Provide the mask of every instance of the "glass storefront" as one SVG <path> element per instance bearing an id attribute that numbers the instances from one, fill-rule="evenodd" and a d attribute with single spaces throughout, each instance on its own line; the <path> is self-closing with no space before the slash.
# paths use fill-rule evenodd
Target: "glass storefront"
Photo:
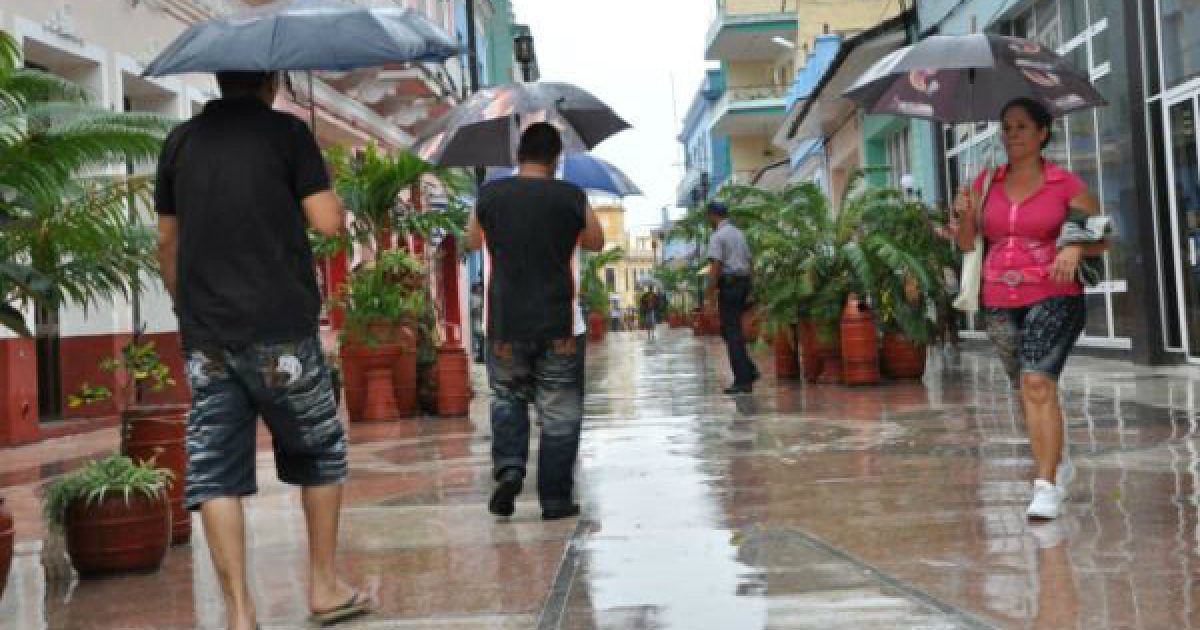
<path id="1" fill-rule="evenodd" d="M 1200 0 L 1159 0 L 1159 30 L 1158 35 L 1162 48 L 1162 69 L 1165 85 L 1177 85 L 1200 75 Z"/>

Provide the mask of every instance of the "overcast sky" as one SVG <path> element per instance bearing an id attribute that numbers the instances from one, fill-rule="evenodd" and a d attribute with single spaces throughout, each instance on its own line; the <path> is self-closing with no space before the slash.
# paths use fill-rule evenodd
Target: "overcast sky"
<path id="1" fill-rule="evenodd" d="M 601 2 L 581 2 L 577 0 L 513 0 L 516 21 L 531 26 L 542 79 L 572 82 L 588 90 L 612 107 L 634 127 L 602 143 L 595 152 L 623 169 L 647 195 L 625 199 L 629 231 L 644 231 L 659 221 L 663 205 L 674 207 L 676 187 L 682 175 L 682 150 L 677 140 L 681 121 L 701 81 L 706 63 L 703 58 L 704 39 L 713 13 L 712 3 L 704 0 L 605 0 Z M 672 100 L 672 81 L 675 89 L 674 107 Z"/>

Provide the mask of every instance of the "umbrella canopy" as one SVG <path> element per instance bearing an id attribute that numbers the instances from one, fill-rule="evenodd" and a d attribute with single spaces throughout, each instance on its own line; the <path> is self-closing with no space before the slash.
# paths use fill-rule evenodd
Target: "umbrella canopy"
<path id="1" fill-rule="evenodd" d="M 425 161 L 444 166 L 509 166 L 515 163 L 516 146 L 522 129 L 536 122 L 546 122 L 555 126 L 563 135 L 564 147 L 569 151 L 587 151 L 612 135 L 629 128 L 629 124 L 604 103 L 584 89 L 567 83 L 553 82 L 515 83 L 484 89 L 453 109 L 432 125 L 417 143 L 415 150 Z"/>
<path id="2" fill-rule="evenodd" d="M 584 189 L 608 193 L 621 197 L 643 195 L 642 191 L 628 176 L 615 166 L 604 160 L 588 153 L 567 153 L 560 164 L 558 171 L 558 178 L 571 183 Z M 517 169 L 513 167 L 492 167 L 487 169 L 486 183 L 514 175 Z"/>
<path id="3" fill-rule="evenodd" d="M 192 72 L 298 70 L 343 70 L 384 65 L 389 63 L 442 61 L 457 54 L 460 49 L 453 38 L 416 11 L 401 7 L 367 8 L 334 0 L 285 0 L 193 25 L 153 60 L 144 72 L 143 76 L 159 76 Z"/>
<path id="4" fill-rule="evenodd" d="M 873 114 L 888 114 L 927 119 L 945 123 L 959 123 L 999 120 L 1003 106 L 1015 98 L 1028 97 L 1043 103 L 1055 117 L 1081 109 L 1107 103 L 1083 75 L 1065 59 L 1041 44 L 1030 40 L 987 34 L 958 36 L 933 36 L 894 52 L 878 62 L 843 94 Z"/>

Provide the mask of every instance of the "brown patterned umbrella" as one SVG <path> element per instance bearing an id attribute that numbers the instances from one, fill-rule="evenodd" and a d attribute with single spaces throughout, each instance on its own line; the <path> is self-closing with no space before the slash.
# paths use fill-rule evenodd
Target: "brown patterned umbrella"
<path id="1" fill-rule="evenodd" d="M 989 34 L 973 34 L 958 36 L 933 36 L 897 51 L 879 61 L 845 92 L 844 96 L 858 103 L 872 114 L 887 114 L 927 119 L 945 123 L 961 123 L 999 120 L 1003 106 L 1015 98 L 1028 97 L 1043 103 L 1056 118 L 1087 107 L 1106 105 L 1105 100 L 1082 73 L 1053 51 L 1036 41 Z"/>
<path id="2" fill-rule="evenodd" d="M 586 151 L 618 132 L 631 126 L 604 103 L 584 89 L 567 83 L 550 82 L 508 84 L 484 89 L 451 110 L 432 125 L 416 144 L 415 152 L 426 161 L 443 166 L 507 166 L 515 163 L 516 146 L 521 130 L 535 122 L 546 122 L 555 126 L 562 133 L 565 147 L 568 151 Z"/>

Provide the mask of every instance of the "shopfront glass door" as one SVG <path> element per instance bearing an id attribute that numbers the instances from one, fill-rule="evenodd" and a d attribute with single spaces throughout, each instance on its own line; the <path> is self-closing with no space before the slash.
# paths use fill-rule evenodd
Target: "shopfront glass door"
<path id="1" fill-rule="evenodd" d="M 1182 297 L 1179 316 L 1186 331 L 1188 358 L 1193 361 L 1200 361 L 1200 145 L 1197 138 L 1198 96 L 1193 95 L 1167 104 L 1167 117 L 1170 159 L 1172 219 L 1175 241 L 1175 260 L 1177 272 L 1177 290 Z"/>

